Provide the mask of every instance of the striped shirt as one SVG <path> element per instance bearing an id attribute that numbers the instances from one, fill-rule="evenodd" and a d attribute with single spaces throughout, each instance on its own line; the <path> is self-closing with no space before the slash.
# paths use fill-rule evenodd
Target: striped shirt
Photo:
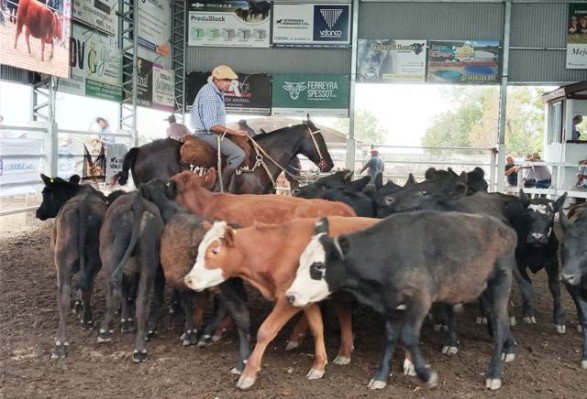
<path id="1" fill-rule="evenodd" d="M 210 131 L 211 127 L 215 125 L 220 125 L 224 126 L 226 123 L 226 113 L 224 101 L 224 95 L 216 86 L 213 82 L 209 82 L 201 88 L 196 97 L 191 112 L 191 125 L 195 132 L 196 133 L 203 130 Z"/>

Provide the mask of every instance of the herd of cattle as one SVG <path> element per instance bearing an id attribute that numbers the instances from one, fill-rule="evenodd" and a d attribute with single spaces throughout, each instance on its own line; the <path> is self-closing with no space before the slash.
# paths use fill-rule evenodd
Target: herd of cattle
<path id="1" fill-rule="evenodd" d="M 512 279 L 518 283 L 522 297 L 522 321 L 535 324 L 532 286 L 528 271 L 546 270 L 554 303 L 552 320 L 558 333 L 565 333 L 565 318 L 561 301 L 561 280 L 576 304 L 583 341 L 581 367 L 587 370 L 587 207 L 583 204 L 563 211 L 566 193 L 556 200 L 529 197 L 522 191 L 516 196 L 488 192 L 482 169 L 460 174 L 431 168 L 419 184 L 411 177 L 404 186 L 383 182 L 380 174 L 372 184 L 368 177 L 353 181 L 350 171 L 338 171 L 296 191 L 294 196 L 211 193 L 215 178 L 213 171 L 203 176 L 184 171 L 167 181 L 153 180 L 128 193 L 116 191 L 107 196 L 88 185 L 80 185 L 78 175 L 66 180 L 44 176 L 43 201 L 35 215 L 41 220 L 54 218 L 51 242 L 57 271 L 59 325 L 52 357 L 57 358 L 68 355 L 66 316 L 72 303 L 85 328 L 95 325 L 90 304 L 95 276 L 102 267 L 107 283 L 107 309 L 99 329 L 98 342 L 112 340 L 114 317 L 120 316 L 122 333 L 137 330 L 132 360 L 140 363 L 147 358 L 146 338 L 157 333 L 158 314 L 163 304 L 165 284 L 170 285 L 185 315 L 182 345 L 205 345 L 217 339 L 233 322 L 239 334 L 239 356 L 233 372 L 241 375 L 236 386 L 246 390 L 255 383 L 266 347 L 297 312 L 304 312 L 289 339 L 286 350 L 299 347 L 309 328 L 313 337 L 315 354 L 307 379 L 322 378 L 327 360 L 319 302 L 329 297 L 340 322 L 341 340 L 334 364 L 349 364 L 353 350 L 352 305 L 357 300 L 385 316 L 385 348 L 369 389 L 383 389 L 391 372 L 391 360 L 398 345 L 405 349 L 404 372 L 418 376 L 428 388 L 437 385 L 438 376 L 426 363 L 419 348 L 421 326 L 428 315 L 448 331 L 443 353 L 453 354 L 458 352 L 454 306 L 479 301 L 478 323 L 487 324 L 494 346 L 486 377 L 486 388 L 500 389 L 504 363 L 514 360 L 515 341 L 509 329 L 515 320 L 508 312 Z M 264 297 L 276 303 L 259 328 L 255 346 L 251 352 L 249 314 L 243 280 L 254 286 Z M 214 316 L 203 329 L 203 311 L 209 299 L 216 301 Z M 74 287 L 73 274 L 80 274 Z"/>

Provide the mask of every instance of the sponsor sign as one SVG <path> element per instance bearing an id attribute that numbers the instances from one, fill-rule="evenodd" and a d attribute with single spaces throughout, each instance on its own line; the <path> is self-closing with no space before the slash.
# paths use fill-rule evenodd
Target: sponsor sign
<path id="1" fill-rule="evenodd" d="M 33 0 L 20 0 L 16 18 L 22 19 L 24 25 L 20 34 L 17 39 L 16 34 L 17 24 L 11 22 L 2 9 L 2 18 L 8 20 L 0 24 L 0 64 L 13 66 L 19 68 L 64 78 L 69 77 L 69 45 L 71 10 L 71 0 L 60 0 L 49 5 Z M 45 43 L 42 51 L 43 42 L 47 42 L 47 37 L 51 38 L 50 43 Z M 27 39 L 30 46 L 30 51 L 27 45 Z M 34 35 L 28 35 L 34 31 Z M 1 1 L 3 6 L 5 1 Z"/>
<path id="2" fill-rule="evenodd" d="M 36 184 L 39 179 L 39 175 L 42 165 L 41 161 L 43 141 L 31 139 L 0 139 L 0 197 L 5 196 L 32 193 L 36 192 Z M 40 158 L 23 157 L 23 154 L 32 155 L 38 154 Z M 12 186 L 7 187 L 4 185 L 14 185 L 18 184 L 17 188 Z"/>
<path id="3" fill-rule="evenodd" d="M 350 77 L 346 75 L 317 75 L 295 74 L 274 74 L 272 90 L 272 115 L 280 116 L 289 115 L 304 115 L 308 113 L 324 116 L 337 116 L 344 117 L 348 116 L 350 86 Z"/>
<path id="4" fill-rule="evenodd" d="M 293 3 L 275 3 L 273 9 L 274 14 L 272 25 L 272 43 L 276 46 L 325 47 L 350 47 L 350 38 L 351 6 L 347 3 L 335 3 L 319 4 L 307 3 L 303 4 Z"/>
<path id="5" fill-rule="evenodd" d="M 357 63 L 357 82 L 424 82 L 426 75 L 426 40 L 401 40 L 379 39 L 359 39 Z"/>
<path id="6" fill-rule="evenodd" d="M 58 90 L 73 94 L 110 100 L 120 102 L 122 98 L 122 55 L 112 37 L 105 36 L 73 23 L 72 35 L 70 39 L 70 79 L 61 80 Z"/>
<path id="7" fill-rule="evenodd" d="M 110 35 L 116 35 L 117 31 L 117 20 L 115 12 L 117 11 L 118 5 L 118 0 L 73 0 L 73 19 L 90 27 L 101 31 Z"/>
<path id="8" fill-rule="evenodd" d="M 265 115 L 270 115 L 271 105 L 271 74 L 248 74 L 238 73 L 239 79 L 232 82 L 229 92 L 225 93 L 224 97 L 227 113 L 238 114 Z M 208 82 L 210 72 L 192 72 L 187 75 L 186 80 L 186 109 L 191 110 L 195 97 L 202 86 Z"/>
<path id="9" fill-rule="evenodd" d="M 456 83 L 489 84 L 498 82 L 499 62 L 500 50 L 499 45 L 499 41 L 461 41 L 428 41 L 428 58 L 427 81 L 437 83 Z"/>
<path id="10" fill-rule="evenodd" d="M 142 58 L 137 58 L 137 105 L 145 107 L 152 107 L 153 103 L 153 63 Z M 129 82 L 129 86 L 125 90 L 125 95 L 130 96 L 132 95 L 132 88 Z"/>
<path id="11" fill-rule="evenodd" d="M 271 2 L 263 0 L 205 2 L 194 0 L 189 2 L 188 23 L 188 46 L 247 47 L 267 48 L 270 44 L 270 24 Z"/>
<path id="12" fill-rule="evenodd" d="M 166 111 L 173 112 L 175 108 L 174 73 L 173 71 L 166 69 L 156 64 L 153 67 L 153 108 Z"/>
<path id="13" fill-rule="evenodd" d="M 567 46 L 566 69 L 587 69 L 587 3 L 570 3 L 569 8 L 568 23 L 566 24 L 567 30 Z"/>
<path id="14" fill-rule="evenodd" d="M 155 52 L 159 55 L 165 57 L 169 57 L 171 49 L 170 43 L 171 33 L 171 8 L 169 0 L 141 0 L 134 4 L 138 4 L 138 43 L 148 49 Z"/>

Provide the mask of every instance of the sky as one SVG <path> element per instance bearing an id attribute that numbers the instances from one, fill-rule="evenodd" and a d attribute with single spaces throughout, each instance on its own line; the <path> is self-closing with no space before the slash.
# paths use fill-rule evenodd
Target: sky
<path id="1" fill-rule="evenodd" d="M 422 85 L 357 84 L 355 108 L 369 109 L 378 119 L 380 123 L 388 132 L 384 144 L 402 146 L 419 146 L 426 130 L 432 123 L 434 116 L 449 109 L 450 105 L 443 101 L 440 92 L 442 85 Z M 116 126 L 118 117 L 118 105 L 112 102 L 57 92 L 57 123 L 62 129 L 83 130 L 97 130 L 94 120 L 98 115 L 110 121 L 112 126 Z M 6 82 L 0 82 L 0 113 L 4 118 L 4 125 L 23 125 L 30 120 L 31 94 L 27 86 Z M 152 139 L 164 137 L 168 125 L 165 119 L 169 113 L 139 107 L 137 122 L 138 130 Z M 332 126 L 335 118 L 312 118 L 316 122 Z M 234 122 L 244 117 L 240 115 L 228 115 L 228 122 Z"/>

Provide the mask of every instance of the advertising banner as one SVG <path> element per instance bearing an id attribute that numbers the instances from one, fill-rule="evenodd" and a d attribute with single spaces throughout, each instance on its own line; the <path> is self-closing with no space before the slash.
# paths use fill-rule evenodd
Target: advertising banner
<path id="1" fill-rule="evenodd" d="M 70 79 L 65 79 L 60 82 L 58 90 L 73 94 L 110 100 L 120 102 L 122 98 L 122 55 L 112 37 L 102 35 L 73 23 L 72 28 L 72 35 L 70 39 L 70 64 L 71 70 Z"/>
<path id="2" fill-rule="evenodd" d="M 31 139 L 0 139 L 0 196 L 16 195 L 36 192 L 36 186 L 42 166 L 42 151 L 43 141 Z M 39 154 L 39 158 L 22 157 L 22 154 L 32 155 Z M 8 184 L 21 184 L 15 187 L 11 186 L 5 187 Z"/>
<path id="3" fill-rule="evenodd" d="M 170 43 L 171 35 L 171 6 L 169 0 L 139 0 L 138 5 L 138 43 L 148 49 L 155 52 L 159 55 L 165 57 L 169 57 L 171 49 Z"/>
<path id="4" fill-rule="evenodd" d="M 357 69 L 357 82 L 425 82 L 426 72 L 426 40 L 421 40 L 360 39 L 359 40 L 358 46 Z"/>
<path id="5" fill-rule="evenodd" d="M 230 90 L 224 96 L 227 113 L 238 114 L 262 115 L 266 116 L 270 115 L 271 107 L 271 74 L 250 74 L 238 73 L 239 79 L 232 82 Z M 186 78 L 186 109 L 191 110 L 195 97 L 202 86 L 207 83 L 211 72 L 190 72 Z"/>
<path id="6" fill-rule="evenodd" d="M 313 115 L 348 117 L 350 86 L 350 77 L 346 75 L 318 75 L 296 74 L 274 74 L 272 89 L 272 115 L 280 116 L 291 115 L 305 115 L 309 113 Z"/>
<path id="7" fill-rule="evenodd" d="M 153 104 L 153 63 L 141 58 L 137 58 L 137 105 L 150 108 Z M 125 95 L 129 96 L 132 95 L 132 87 L 125 88 Z"/>
<path id="8" fill-rule="evenodd" d="M 117 19 L 115 13 L 118 7 L 118 0 L 73 0 L 73 19 L 90 27 L 101 31 L 110 35 L 116 35 L 117 31 Z"/>
<path id="9" fill-rule="evenodd" d="M 69 45 L 71 10 L 71 0 L 61 0 L 47 5 L 36 0 L 19 0 L 16 12 L 16 17 L 5 17 L 6 21 L 0 24 L 0 63 L 28 70 L 64 78 L 69 77 Z M 17 19 L 23 24 L 21 33 L 17 36 Z M 48 44 L 47 38 L 51 38 Z M 29 34 L 35 32 L 34 36 Z M 30 51 L 26 48 L 30 46 Z"/>
<path id="10" fill-rule="evenodd" d="M 587 3 L 569 3 L 569 14 L 567 28 L 567 46 L 566 69 L 587 69 Z"/>
<path id="11" fill-rule="evenodd" d="M 270 22 L 271 2 L 266 0 L 204 2 L 196 0 L 190 0 L 188 11 L 188 46 L 247 47 L 268 48 L 270 44 Z"/>
<path id="12" fill-rule="evenodd" d="M 171 70 L 165 69 L 159 65 L 155 64 L 153 67 L 153 93 L 152 97 L 153 101 L 153 108 L 170 112 L 174 111 L 175 98 L 174 85 L 174 72 Z"/>
<path id="13" fill-rule="evenodd" d="M 437 83 L 458 83 L 487 84 L 498 83 L 499 74 L 499 60 L 500 54 L 499 41 L 461 41 L 428 41 L 428 60 L 427 81 Z"/>
<path id="14" fill-rule="evenodd" d="M 275 3 L 273 9 L 274 13 L 272 27 L 272 42 L 274 46 L 309 47 L 349 47 L 351 37 L 350 30 L 351 16 L 351 5 L 347 3 L 332 3 L 322 4 L 306 3 L 302 4 L 291 2 L 293 3 Z"/>

